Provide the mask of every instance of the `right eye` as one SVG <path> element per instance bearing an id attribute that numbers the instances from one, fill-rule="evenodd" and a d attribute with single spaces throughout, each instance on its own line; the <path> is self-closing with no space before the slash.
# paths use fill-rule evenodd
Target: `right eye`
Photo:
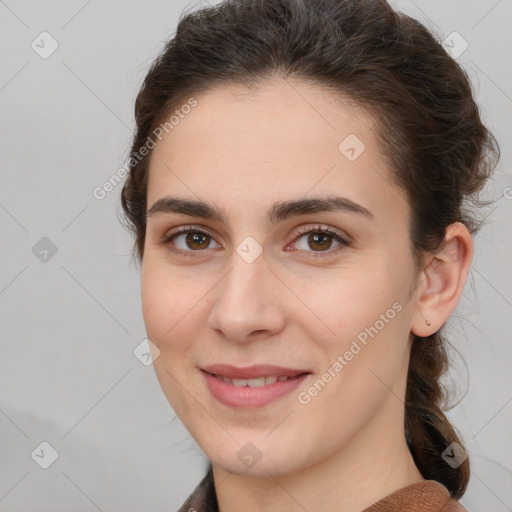
<path id="1" fill-rule="evenodd" d="M 183 226 L 167 234 L 162 243 L 168 247 L 171 252 L 188 257 L 200 256 L 202 254 L 193 254 L 196 253 L 200 253 L 209 248 L 210 245 L 214 240 L 207 232 L 192 226 Z"/>

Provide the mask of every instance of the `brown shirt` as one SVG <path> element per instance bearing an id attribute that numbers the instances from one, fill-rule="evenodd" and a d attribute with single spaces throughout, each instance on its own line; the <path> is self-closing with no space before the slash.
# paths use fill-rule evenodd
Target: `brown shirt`
<path id="1" fill-rule="evenodd" d="M 391 493 L 361 512 L 468 512 L 457 500 L 450 497 L 448 489 L 440 483 L 434 480 L 425 480 L 402 488 Z M 218 507 L 211 469 L 210 467 L 208 472 L 177 512 L 218 512 Z"/>

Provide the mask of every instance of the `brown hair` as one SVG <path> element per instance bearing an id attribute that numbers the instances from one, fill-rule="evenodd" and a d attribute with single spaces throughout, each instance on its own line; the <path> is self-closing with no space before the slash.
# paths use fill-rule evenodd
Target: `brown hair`
<path id="1" fill-rule="evenodd" d="M 393 179 L 406 193 L 412 208 L 410 232 L 412 252 L 420 269 L 426 252 L 434 253 L 442 244 L 448 224 L 460 221 L 474 234 L 482 225 L 468 207 L 489 204 L 478 197 L 499 158 L 499 143 L 482 123 L 467 73 L 444 49 L 439 38 L 418 21 L 394 10 L 383 0 L 226 0 L 217 5 L 181 16 L 175 36 L 168 42 L 149 70 L 135 102 L 136 132 L 131 149 L 132 158 L 170 112 L 189 98 L 214 86 L 233 83 L 252 86 L 272 77 L 294 77 L 320 85 L 354 101 L 378 119 L 379 141 L 393 171 Z M 444 395 L 439 380 L 447 368 L 446 342 L 439 331 L 426 338 L 414 337 L 410 358 L 405 405 L 405 428 L 408 445 L 415 462 L 424 478 L 436 480 L 446 486 L 454 498 L 464 495 L 469 478 L 469 459 L 454 469 L 440 455 L 453 441 L 463 445 L 441 408 Z M 121 202 L 128 221 L 127 226 L 135 235 L 134 250 L 142 261 L 146 221 L 146 191 L 149 157 L 134 162 L 123 188 Z"/>

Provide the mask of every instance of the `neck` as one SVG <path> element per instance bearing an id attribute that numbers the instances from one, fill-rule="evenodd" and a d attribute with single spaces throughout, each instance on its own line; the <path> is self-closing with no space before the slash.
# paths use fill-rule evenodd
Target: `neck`
<path id="1" fill-rule="evenodd" d="M 230 473 L 212 463 L 219 512 L 233 512 L 241 510 L 245 512 L 254 512 L 264 510 L 271 512 L 304 512 L 304 510 L 321 510 L 327 512 L 360 512 L 394 491 L 417 482 L 424 480 L 414 462 L 407 445 L 403 428 L 403 412 L 397 411 L 396 405 L 381 408 L 381 417 L 374 417 L 371 422 L 344 446 L 329 457 L 314 465 L 293 473 L 280 476 L 271 475 L 267 477 L 257 477 Z"/>

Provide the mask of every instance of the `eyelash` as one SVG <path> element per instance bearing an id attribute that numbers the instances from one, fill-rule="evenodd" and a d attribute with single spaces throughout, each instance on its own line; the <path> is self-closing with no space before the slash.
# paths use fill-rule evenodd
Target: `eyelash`
<path id="1" fill-rule="evenodd" d="M 351 243 L 334 231 L 328 228 L 323 228 L 319 225 L 315 226 L 312 226 L 301 229 L 292 242 L 295 243 L 301 238 L 307 234 L 312 233 L 318 233 L 328 235 L 332 237 L 341 244 L 338 247 L 333 249 L 329 249 L 325 251 L 304 251 L 307 252 L 312 252 L 316 255 L 307 257 L 318 258 L 328 256 L 337 250 L 351 245 Z M 209 237 L 213 239 L 209 233 L 193 226 L 184 226 L 179 228 L 178 228 L 172 232 L 162 240 L 161 244 L 168 246 L 170 251 L 178 255 L 188 257 L 200 257 L 204 250 L 195 250 L 185 251 L 177 248 L 171 247 L 171 241 L 180 234 L 200 234 Z"/>

